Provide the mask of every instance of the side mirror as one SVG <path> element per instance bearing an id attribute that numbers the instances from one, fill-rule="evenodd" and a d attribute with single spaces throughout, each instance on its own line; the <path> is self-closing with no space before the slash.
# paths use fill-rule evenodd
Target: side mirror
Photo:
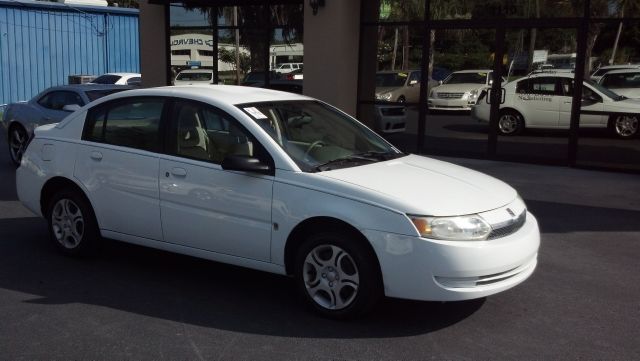
<path id="1" fill-rule="evenodd" d="M 410 80 L 409 83 L 410 86 L 416 85 L 418 82 L 417 80 Z"/>
<path id="2" fill-rule="evenodd" d="M 499 100 L 499 104 L 504 104 L 506 99 L 506 92 L 504 88 L 501 88 L 497 96 L 500 98 L 495 100 Z M 487 104 L 491 104 L 494 97 L 496 97 L 496 94 L 491 90 L 493 89 L 487 89 L 487 95 L 485 99 L 485 100 Z"/>
<path id="3" fill-rule="evenodd" d="M 269 175 L 273 175 L 273 169 L 268 165 L 263 163 L 258 159 L 253 157 L 242 155 L 228 155 L 222 161 L 221 165 L 224 170 L 239 171 L 263 174 Z"/>
<path id="4" fill-rule="evenodd" d="M 81 107 L 81 106 L 77 104 L 66 104 L 68 105 L 64 105 L 62 109 L 64 111 L 70 112 L 74 112 L 82 108 Z"/>
<path id="5" fill-rule="evenodd" d="M 493 84 L 493 80 L 489 80 L 489 83 L 487 84 L 492 85 Z"/>
<path id="6" fill-rule="evenodd" d="M 441 81 L 440 79 L 438 82 L 439 85 L 442 85 L 443 83 L 442 79 Z"/>

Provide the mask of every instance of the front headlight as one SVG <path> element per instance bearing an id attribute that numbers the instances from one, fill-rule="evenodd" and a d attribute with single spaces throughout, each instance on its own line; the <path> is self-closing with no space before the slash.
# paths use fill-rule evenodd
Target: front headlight
<path id="1" fill-rule="evenodd" d="M 474 215 L 451 217 L 431 217 L 413 216 L 409 216 L 421 237 L 434 239 L 456 241 L 478 241 L 485 240 L 492 230 L 490 225 L 479 215 Z"/>
<path id="2" fill-rule="evenodd" d="M 392 94 L 390 93 L 385 93 L 381 94 L 377 94 L 376 97 L 377 100 L 390 101 L 392 97 Z"/>
<path id="3" fill-rule="evenodd" d="M 470 91 L 470 95 L 469 98 L 471 99 L 475 99 L 478 95 L 478 91 L 479 93 L 478 89 L 475 89 Z"/>

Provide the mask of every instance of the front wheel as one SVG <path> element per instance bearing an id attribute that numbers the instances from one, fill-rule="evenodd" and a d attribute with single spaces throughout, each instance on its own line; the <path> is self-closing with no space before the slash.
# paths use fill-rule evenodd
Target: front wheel
<path id="1" fill-rule="evenodd" d="M 302 297 L 311 308 L 325 317 L 340 319 L 352 318 L 362 315 L 373 308 L 382 295 L 382 284 L 377 265 L 377 260 L 370 250 L 360 244 L 359 240 L 347 233 L 333 232 L 327 232 L 310 236 L 302 245 L 297 252 L 295 273 L 297 286 Z"/>
<path id="2" fill-rule="evenodd" d="M 617 116 L 612 116 L 609 121 L 609 127 L 612 132 L 618 137 L 623 139 L 627 139 L 632 138 L 638 134 L 639 126 L 639 115 L 619 115 Z"/>
<path id="3" fill-rule="evenodd" d="M 49 226 L 50 238 L 58 249 L 63 253 L 68 255 L 79 256 L 92 253 L 97 247 L 100 240 L 99 231 L 93 210 L 86 198 L 73 191 L 64 189 L 60 191 L 53 196 L 49 203 L 47 210 L 47 218 Z"/>

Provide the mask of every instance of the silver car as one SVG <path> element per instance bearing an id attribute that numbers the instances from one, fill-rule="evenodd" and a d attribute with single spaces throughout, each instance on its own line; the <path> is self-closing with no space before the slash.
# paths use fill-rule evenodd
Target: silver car
<path id="1" fill-rule="evenodd" d="M 117 92 L 136 88 L 131 86 L 119 85 L 89 84 L 77 84 L 52 87 L 45 90 L 28 101 L 10 104 L 3 110 L 1 121 L 7 130 L 10 158 L 16 166 L 20 164 L 22 154 L 30 136 L 35 128 L 41 125 L 59 122 L 69 114 L 96 99 Z"/>

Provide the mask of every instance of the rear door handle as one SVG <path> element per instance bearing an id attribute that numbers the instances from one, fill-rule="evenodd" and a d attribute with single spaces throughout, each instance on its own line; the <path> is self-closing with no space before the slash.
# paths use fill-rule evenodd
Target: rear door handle
<path id="1" fill-rule="evenodd" d="M 103 156 L 101 152 L 96 151 L 92 151 L 90 154 L 90 158 L 94 160 L 98 161 L 102 160 Z"/>
<path id="2" fill-rule="evenodd" d="M 175 167 L 171 169 L 171 173 L 175 176 L 183 177 L 187 175 L 187 173 L 186 169 L 178 167 Z"/>

